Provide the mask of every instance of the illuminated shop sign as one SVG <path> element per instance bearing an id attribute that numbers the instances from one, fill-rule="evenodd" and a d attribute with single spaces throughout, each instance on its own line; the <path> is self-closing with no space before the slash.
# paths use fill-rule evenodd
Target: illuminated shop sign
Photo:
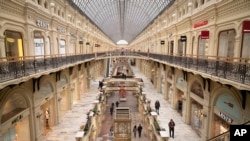
<path id="1" fill-rule="evenodd" d="M 187 38 L 186 36 L 180 36 L 180 41 L 182 42 L 186 42 Z"/>
<path id="2" fill-rule="evenodd" d="M 242 32 L 245 33 L 250 33 L 250 21 L 243 21 L 242 26 Z"/>
<path id="3" fill-rule="evenodd" d="M 38 38 L 40 39 L 34 39 L 34 46 L 37 47 L 44 47 L 44 45 L 43 38 Z"/>
<path id="4" fill-rule="evenodd" d="M 201 39 L 209 39 L 209 31 L 201 31 Z"/>
<path id="5" fill-rule="evenodd" d="M 48 29 L 49 28 L 49 24 L 45 23 L 45 22 L 40 20 L 36 20 L 36 25 L 39 27 Z"/>
<path id="6" fill-rule="evenodd" d="M 194 24 L 194 26 L 192 27 L 197 28 L 208 24 L 208 20 L 205 20 Z"/>
<path id="7" fill-rule="evenodd" d="M 219 115 L 221 118 L 229 123 L 232 123 L 233 121 L 234 120 L 225 114 L 221 112 L 219 112 Z"/>

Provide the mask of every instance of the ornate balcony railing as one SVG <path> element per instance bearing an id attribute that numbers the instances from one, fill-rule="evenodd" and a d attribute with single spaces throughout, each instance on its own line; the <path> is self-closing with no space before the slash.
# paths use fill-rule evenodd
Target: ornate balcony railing
<path id="1" fill-rule="evenodd" d="M 205 73 L 210 75 L 225 79 L 231 80 L 235 82 L 250 85 L 250 59 L 236 58 L 230 58 L 214 56 L 191 56 L 186 56 L 168 55 L 154 54 L 150 53 L 138 52 L 139 55 L 143 56 L 148 57 L 151 59 L 153 59 L 169 63 L 170 64 L 189 69 Z"/>
<path id="2" fill-rule="evenodd" d="M 28 56 L 24 57 L 0 58 L 0 83 L 3 82 L 23 77 L 31 75 L 36 73 L 58 68 L 82 61 L 84 61 L 88 59 L 93 59 L 95 56 L 95 54 L 86 54 L 82 55 L 71 55 L 67 56 L 63 55 L 47 56 Z"/>
<path id="3" fill-rule="evenodd" d="M 211 75 L 211 77 L 217 77 L 248 85 L 250 85 L 250 59 L 235 58 L 231 58 L 228 61 L 228 58 L 208 56 L 189 56 L 167 55 L 155 54 L 151 53 L 141 52 L 126 52 L 122 54 L 116 51 L 117 52 L 103 52 L 90 54 L 62 56 L 62 55 L 49 56 L 45 56 L 10 58 L 0 58 L 0 83 L 3 82 L 23 77 L 40 72 L 47 71 L 51 69 L 59 68 L 65 66 L 76 63 L 80 61 L 85 61 L 89 59 L 111 57 L 127 57 L 131 58 L 135 57 L 139 57 L 157 60 L 171 64 L 175 67 L 176 66 L 182 67 L 188 69 L 193 70 Z"/>

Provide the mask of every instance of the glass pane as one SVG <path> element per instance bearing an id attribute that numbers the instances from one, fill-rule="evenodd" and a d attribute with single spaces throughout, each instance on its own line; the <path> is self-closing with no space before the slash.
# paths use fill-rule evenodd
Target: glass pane
<path id="1" fill-rule="evenodd" d="M 85 13 L 100 29 L 104 32 L 115 42 L 123 39 L 130 42 L 145 28 L 146 28 L 151 21 L 155 19 L 157 15 L 161 12 L 169 5 L 172 0 L 158 0 L 154 1 L 150 0 L 94 0 L 96 1 L 90 0 L 72 0 L 73 3 L 77 5 L 77 7 Z"/>

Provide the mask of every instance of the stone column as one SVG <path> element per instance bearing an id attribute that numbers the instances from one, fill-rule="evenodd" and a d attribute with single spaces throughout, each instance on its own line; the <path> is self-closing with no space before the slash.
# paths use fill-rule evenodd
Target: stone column
<path id="1" fill-rule="evenodd" d="M 176 104 L 174 100 L 175 100 L 176 90 L 177 92 L 176 84 L 174 80 L 175 80 L 175 75 L 173 75 L 172 80 L 172 96 L 170 100 L 171 102 L 171 108 L 176 109 L 176 105 L 174 104 Z"/>
<path id="2" fill-rule="evenodd" d="M 239 37 L 235 37 L 235 41 L 234 50 L 234 56 L 232 57 L 236 58 L 240 58 L 241 52 L 241 38 Z M 238 60 L 233 60 L 236 61 L 240 61 Z"/>
<path id="3" fill-rule="evenodd" d="M 4 40 L 5 37 L 2 35 L 0 35 L 0 57 L 6 57 L 5 43 Z"/>
<path id="4" fill-rule="evenodd" d="M 209 83 L 210 82 L 206 81 L 206 88 L 204 92 L 204 100 L 202 113 L 203 115 L 203 121 L 202 119 L 203 128 L 201 132 L 202 132 L 201 135 L 201 140 L 207 140 L 209 136 L 210 127 L 209 124 L 211 121 L 210 113 L 213 113 L 213 111 L 211 111 L 211 106 L 212 106 L 210 101 L 210 97 L 211 95 L 209 91 L 208 90 Z"/>
<path id="5" fill-rule="evenodd" d="M 188 118 L 190 111 L 189 113 L 190 102 L 190 98 L 188 98 L 188 95 L 186 82 L 185 81 L 184 89 L 184 93 L 182 101 L 183 102 L 182 113 L 183 116 L 182 117 L 183 120 L 186 124 L 188 122 Z"/>
<path id="6" fill-rule="evenodd" d="M 160 94 L 161 90 L 161 78 L 162 80 L 161 75 L 161 67 L 157 67 L 157 71 L 156 76 L 157 79 L 155 80 L 157 81 L 156 84 L 157 92 L 159 92 Z"/>

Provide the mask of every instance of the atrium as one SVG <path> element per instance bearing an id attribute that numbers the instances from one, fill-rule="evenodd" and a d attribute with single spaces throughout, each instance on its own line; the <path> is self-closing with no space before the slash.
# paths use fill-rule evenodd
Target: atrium
<path id="1" fill-rule="evenodd" d="M 250 8 L 250 0 L 0 0 L 0 141 L 128 141 L 175 141 L 227 141 L 236 139 L 230 133 L 236 125 L 249 126 L 250 120 Z"/>

